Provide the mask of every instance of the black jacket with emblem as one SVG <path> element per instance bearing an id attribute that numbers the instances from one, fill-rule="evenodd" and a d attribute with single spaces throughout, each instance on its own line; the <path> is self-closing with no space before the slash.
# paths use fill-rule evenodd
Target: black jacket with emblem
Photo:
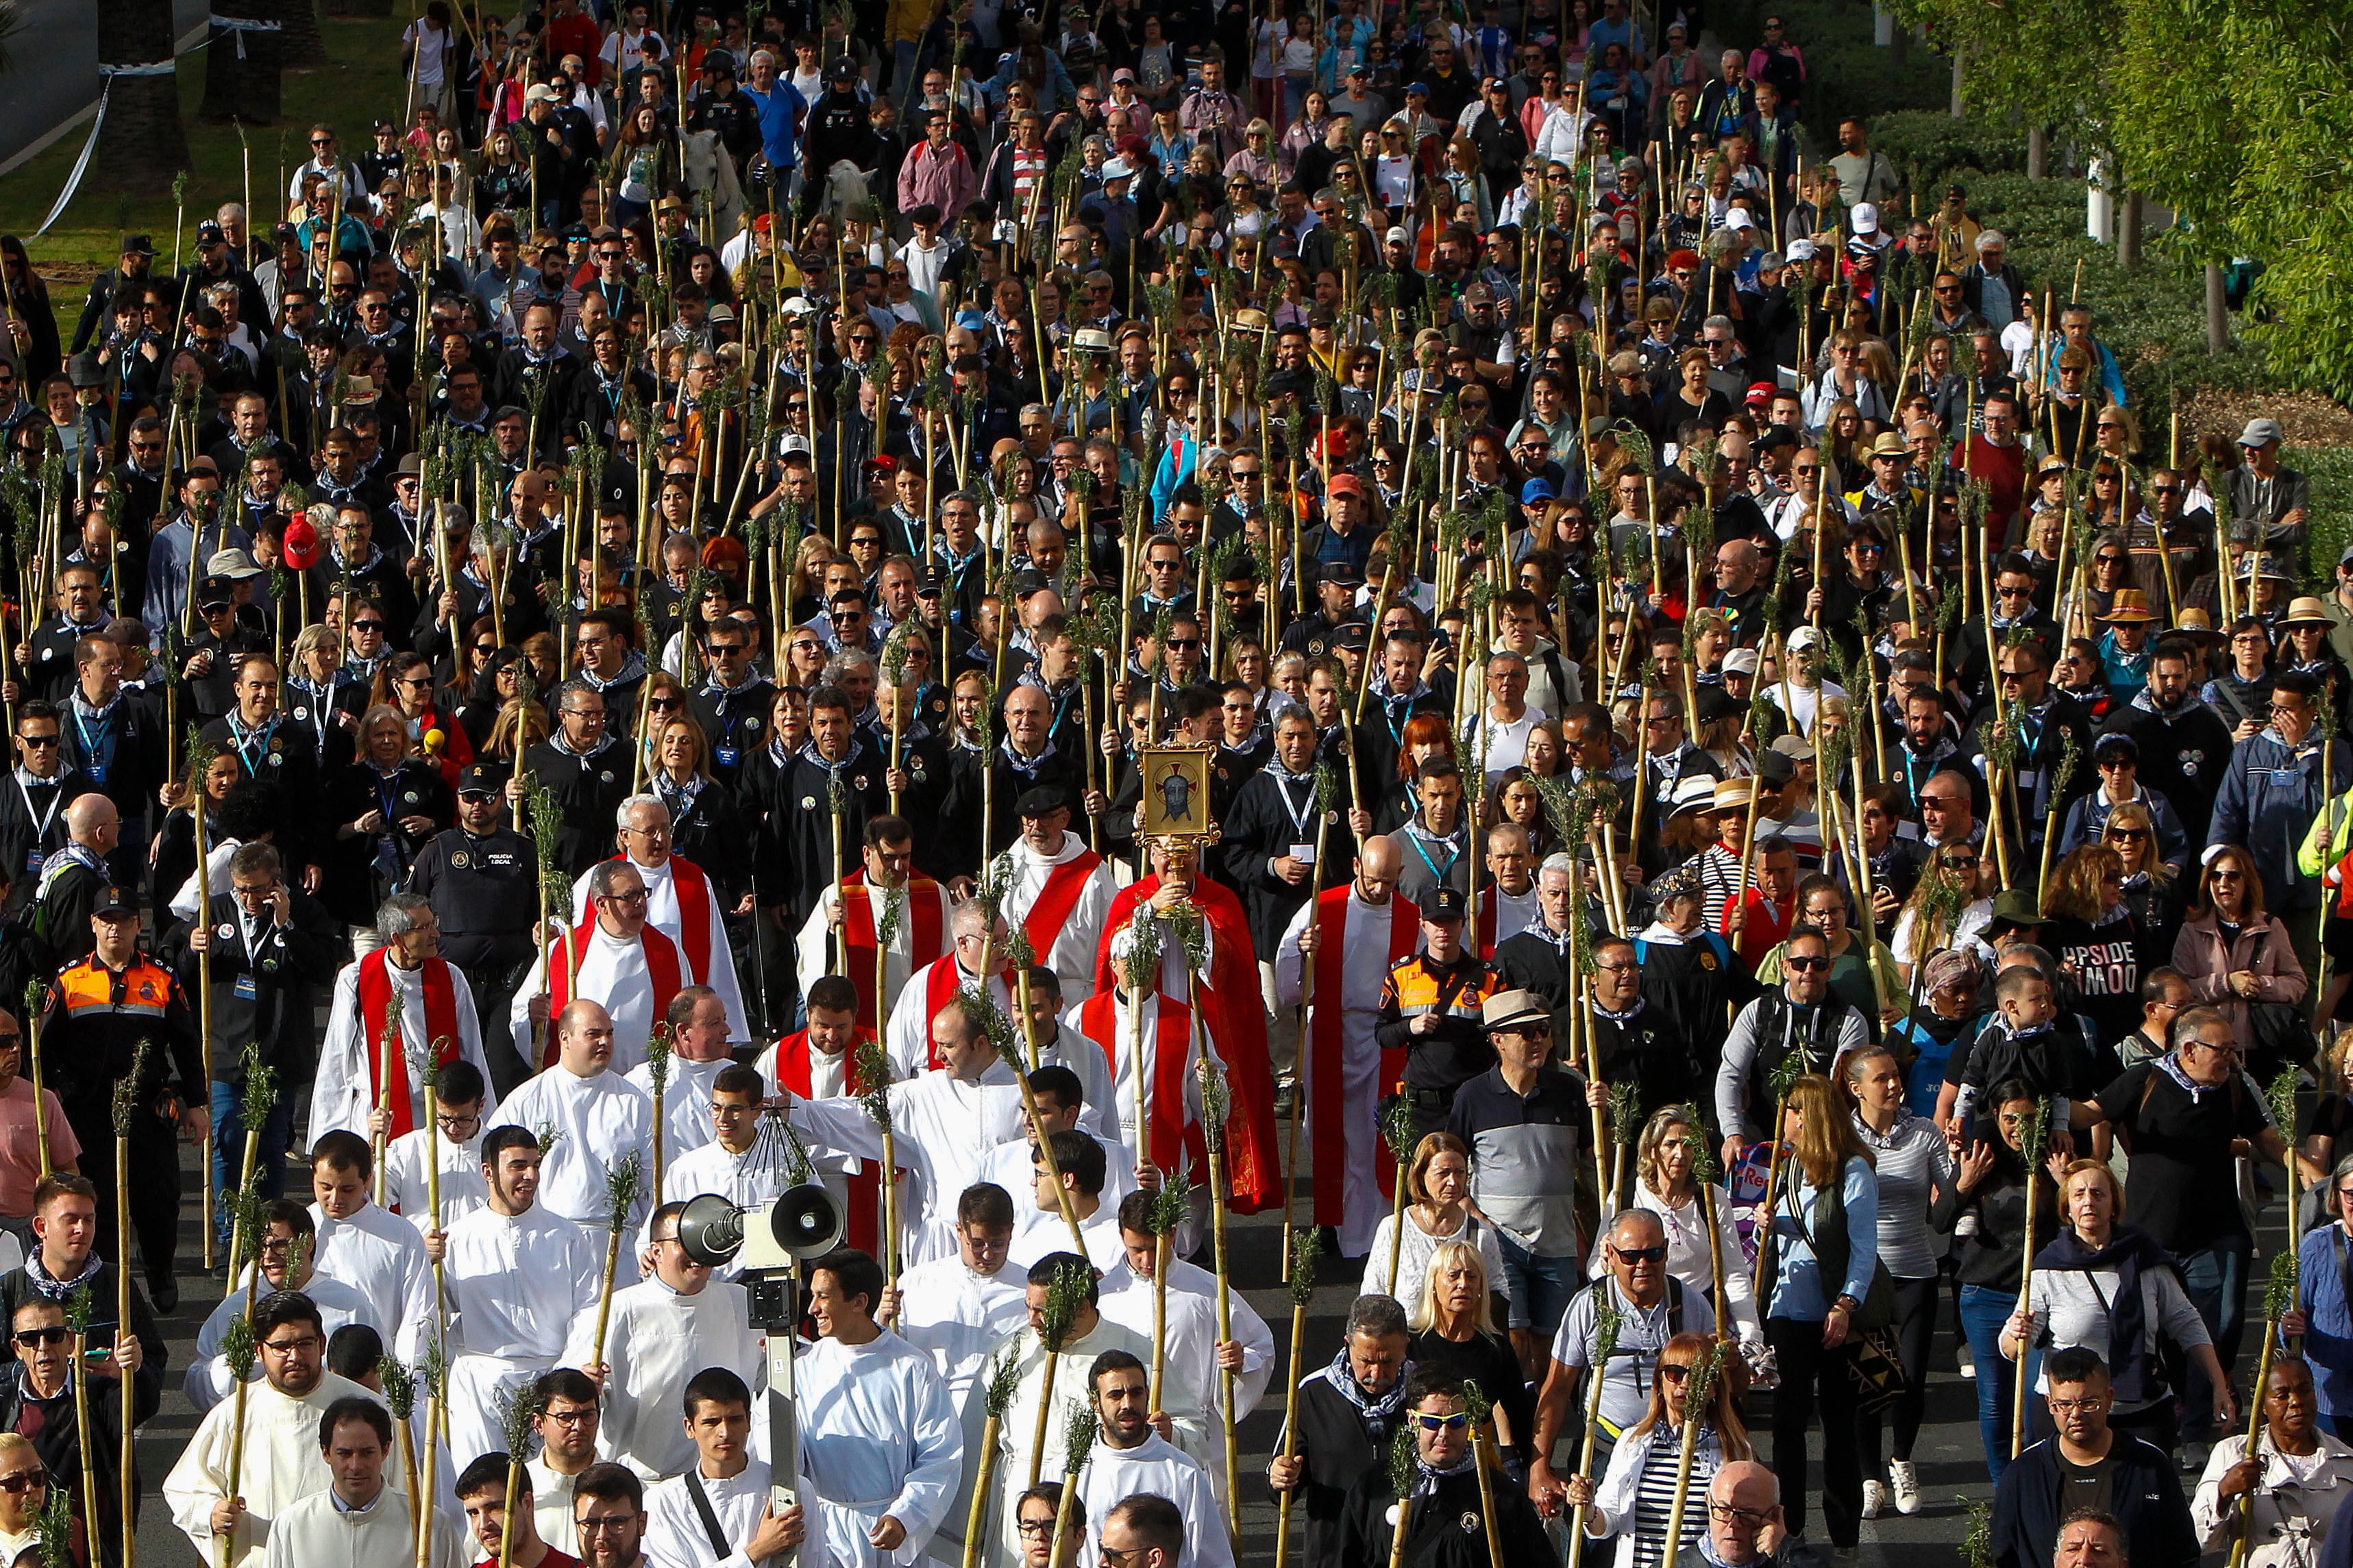
<path id="1" fill-rule="evenodd" d="M 1401 1564 L 1393 1551 L 1388 1512 L 1398 1502 L 1387 1465 L 1377 1462 L 1359 1476 L 1348 1493 L 1340 1518 L 1335 1564 L 1388 1563 L 1405 1568 L 1548 1568 L 1556 1561 L 1546 1529 L 1522 1487 L 1505 1484 L 1491 1488 L 1496 1519 L 1488 1521 L 1476 1474 L 1470 1466 L 1450 1476 L 1418 1470 Z"/>
<path id="2" fill-rule="evenodd" d="M 502 826 L 479 837 L 460 826 L 436 836 L 417 854 L 410 868 L 406 890 L 425 896 L 432 905 L 440 932 L 439 956 L 470 972 L 513 967 L 533 953 L 532 926 L 537 917 L 538 861 L 535 844 L 528 837 Z"/>
<path id="3" fill-rule="evenodd" d="M 271 784 L 282 793 L 287 820 L 274 837 L 290 880 L 301 881 L 301 868 L 319 863 L 323 847 L 319 831 L 324 802 L 322 767 L 318 754 L 316 731 L 281 713 L 273 716 L 260 731 L 240 739 L 236 731 L 234 714 L 211 721 L 199 731 L 200 742 L 237 756 L 242 778 Z"/>
<path id="4" fill-rule="evenodd" d="M 614 851 L 617 810 L 631 791 L 631 763 L 628 746 L 609 738 L 586 756 L 548 741 L 526 752 L 523 764 L 532 782 L 548 788 L 562 819 L 555 844 L 558 868 L 568 877 L 576 878 Z"/>
<path id="5" fill-rule="evenodd" d="M 333 919 L 320 903 L 298 889 L 288 889 L 290 920 L 280 923 L 265 906 L 249 948 L 243 932 L 243 910 L 233 891 L 212 895 L 205 916 L 209 931 L 213 1077 L 216 1081 L 241 1087 L 247 1042 L 259 1043 L 264 1064 L 277 1070 L 282 1097 L 311 1079 L 317 1054 L 314 1008 L 323 988 L 332 984 L 342 948 Z M 188 944 L 193 927 L 176 923 L 159 949 L 159 959 L 174 968 L 184 987 L 193 993 L 199 975 L 198 955 Z"/>
<path id="6" fill-rule="evenodd" d="M 1291 855 L 1294 844 L 1314 844 L 1317 837 L 1314 775 L 1303 778 L 1263 765 L 1238 791 L 1229 808 L 1219 817 L 1224 833 L 1213 854 L 1223 879 L 1241 898 L 1258 955 L 1271 961 L 1283 932 L 1310 894 L 1308 883 L 1291 884 L 1273 873 L 1271 860 Z M 1345 772 L 1335 772 L 1335 789 L 1324 815 L 1324 858 L 1316 885 L 1326 889 L 1349 879 L 1353 843 L 1344 813 L 1346 803 Z"/>

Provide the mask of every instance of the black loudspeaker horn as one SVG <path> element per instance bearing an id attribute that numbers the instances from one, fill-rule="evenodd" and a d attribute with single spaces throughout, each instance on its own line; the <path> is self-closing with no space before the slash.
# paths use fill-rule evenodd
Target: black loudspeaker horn
<path id="1" fill-rule="evenodd" d="M 810 1182 L 789 1189 L 770 1205 L 769 1232 L 777 1247 L 790 1258 L 805 1262 L 838 1248 L 845 1234 L 845 1217 L 840 1206 L 823 1185 Z"/>
<path id="2" fill-rule="evenodd" d="M 744 1244 L 744 1211 L 733 1205 L 720 1194 L 704 1194 L 689 1201 L 678 1218 L 677 1235 L 682 1249 L 692 1262 L 707 1267 L 722 1267 L 733 1259 Z"/>

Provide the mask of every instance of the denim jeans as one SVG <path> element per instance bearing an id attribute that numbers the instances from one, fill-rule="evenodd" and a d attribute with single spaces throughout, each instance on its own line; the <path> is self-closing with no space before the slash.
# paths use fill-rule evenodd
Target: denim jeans
<path id="1" fill-rule="evenodd" d="M 1581 1261 L 1577 1257 L 1548 1257 L 1533 1254 L 1517 1245 L 1508 1233 L 1498 1232 L 1509 1299 L 1509 1328 L 1535 1330 L 1547 1342 L 1556 1331 L 1569 1302 L 1584 1286 Z"/>
<path id="2" fill-rule="evenodd" d="M 216 1079 L 211 1086 L 211 1110 L 214 1131 L 211 1177 L 217 1195 L 234 1189 L 240 1180 L 246 1130 L 241 1119 L 242 1089 Z M 282 1088 L 260 1132 L 255 1165 L 258 1190 L 266 1200 L 283 1196 L 286 1157 L 291 1132 L 293 1094 Z M 216 1236 L 225 1248 L 230 1237 L 232 1227 L 227 1205 L 215 1203 Z M 298 1087 L 307 1094 L 308 1084 Z"/>
<path id="3" fill-rule="evenodd" d="M 1998 1484 L 2010 1460 L 2010 1445 L 2018 1368 L 2000 1352 L 2000 1339 L 2002 1328 L 2017 1307 L 2017 1294 L 1966 1283 L 1960 1289 L 1959 1309 L 1961 1322 L 1975 1364 L 1980 1435 L 1991 1479 Z M 2025 1373 L 2031 1385 L 2039 1370 L 2040 1352 L 2030 1352 Z"/>
<path id="4" fill-rule="evenodd" d="M 2180 1254 L 2179 1270 L 2185 1293 L 2205 1325 L 2226 1375 L 2231 1372 L 2241 1346 L 2244 1316 L 2244 1297 L 2251 1244 L 2246 1237 L 2221 1237 L 2214 1247 Z M 2212 1418 L 2213 1394 L 2202 1367 L 2185 1357 L 2186 1368 L 2182 1381 L 2182 1436 L 2185 1440 L 2212 1440 L 2215 1435 Z"/>

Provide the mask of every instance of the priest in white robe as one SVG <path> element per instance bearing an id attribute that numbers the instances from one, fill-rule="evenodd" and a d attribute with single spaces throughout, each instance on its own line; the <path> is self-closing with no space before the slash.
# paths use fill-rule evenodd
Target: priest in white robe
<path id="1" fill-rule="evenodd" d="M 319 1449 L 323 1467 L 332 1478 L 328 1487 L 297 1500 L 275 1519 L 262 1559 L 264 1568 L 466 1568 L 469 1559 L 457 1531 L 437 1518 L 427 1534 L 426 1552 L 420 1560 L 410 1500 L 389 1486 L 385 1467 L 392 1459 L 393 1419 L 381 1404 L 364 1394 L 330 1405 L 322 1416 Z"/>
<path id="2" fill-rule="evenodd" d="M 1171 1443 L 1155 1428 L 1150 1413 L 1148 1362 L 1132 1353 L 1112 1351 L 1097 1358 L 1088 1369 L 1092 1400 L 1098 1420 L 1098 1439 L 1078 1478 L 1079 1495 L 1092 1526 L 1097 1526 L 1124 1499 L 1141 1493 L 1164 1497 L 1176 1504 L 1187 1525 L 1183 1561 L 1187 1568 L 1234 1568 L 1229 1513 L 1211 1478 L 1223 1460 L 1214 1468 Z"/>
<path id="3" fill-rule="evenodd" d="M 1411 954 L 1419 938 L 1418 913 L 1395 889 L 1403 853 L 1387 837 L 1366 840 L 1349 886 L 1327 890 L 1303 906 L 1286 928 L 1275 955 L 1277 1001 L 1287 1009 L 1300 1005 L 1309 963 L 1317 973 L 1310 1020 L 1299 1058 L 1314 1169 L 1338 1173 L 1338 1180 L 1315 1184 L 1314 1223 L 1336 1227 L 1343 1257 L 1363 1256 L 1391 1206 L 1389 1188 L 1382 1183 L 1377 1118 L 1381 1068 L 1377 1031 L 1381 996 L 1390 966 Z"/>
<path id="4" fill-rule="evenodd" d="M 1132 1156 L 1162 1171 L 1175 1171 L 1187 1163 L 1195 1172 L 1206 1171 L 1206 1150 L 1201 1132 L 1202 1092 L 1200 1067 L 1206 1052 L 1215 1076 L 1222 1082 L 1226 1069 L 1204 1022 L 1196 1019 L 1194 1010 L 1166 989 L 1167 955 L 1163 953 L 1163 989 L 1144 994 L 1140 1017 L 1125 984 L 1115 983 L 1110 994 L 1098 994 L 1064 1014 L 1063 1025 L 1090 1041 L 1113 1065 L 1112 1096 L 1118 1119 L 1118 1141 Z M 1113 973 L 1124 973 L 1135 933 L 1127 928 L 1113 935 L 1110 946 Z M 1175 960 L 1182 970 L 1185 959 L 1180 947 Z M 1150 1129 L 1149 1143 L 1139 1133 L 1139 1128 Z"/>
<path id="5" fill-rule="evenodd" d="M 574 1504 L 575 1485 L 582 1475 L 600 1463 L 601 1406 L 597 1387 L 577 1368 L 561 1367 L 543 1375 L 533 1386 L 542 1405 L 533 1423 L 539 1450 L 525 1465 L 525 1480 L 532 1492 L 533 1523 L 542 1540 L 569 1555 L 581 1556 Z"/>
<path id="6" fill-rule="evenodd" d="M 1095 958 L 1103 924 L 1119 889 L 1111 863 L 1088 848 L 1083 837 L 1069 831 L 1071 813 L 1060 791 L 1041 788 L 1026 791 L 1018 802 L 1020 835 L 992 864 L 991 873 L 1004 886 L 998 907 L 1005 920 L 1025 930 L 1035 962 L 1056 973 L 1065 1002 L 1076 1004 L 1093 991 Z"/>
<path id="7" fill-rule="evenodd" d="M 1115 1206 L 1104 1203 L 1103 1194 L 1108 1162 L 1104 1146 L 1086 1133 L 1067 1128 L 1049 1136 L 1054 1163 L 1050 1168 L 1036 1144 L 1027 1145 L 1032 1160 L 1029 1198 L 1040 1222 L 1016 1237 L 1010 1260 L 1025 1268 L 1050 1253 L 1076 1249 L 1079 1243 L 1098 1272 L 1115 1267 L 1123 1255 Z M 1078 1222 L 1076 1242 L 1071 1234 L 1071 1220 Z"/>
<path id="8" fill-rule="evenodd" d="M 1014 1205 L 1007 1190 L 991 1183 L 968 1187 L 957 1201 L 957 1254 L 903 1269 L 893 1299 L 883 1309 L 888 1326 L 909 1342 L 931 1354 L 960 1409 L 989 1353 L 1026 1322 L 1027 1269 L 1009 1263 L 1008 1253 L 1014 1233 Z"/>
<path id="9" fill-rule="evenodd" d="M 556 1049 L 545 1025 L 575 1000 L 595 1001 L 613 1017 L 617 1034 L 614 1068 L 624 1074 L 644 1062 L 651 1029 L 684 986 L 697 983 L 688 955 L 671 937 L 648 921 L 645 881 L 635 863 L 626 858 L 598 862 L 587 874 L 594 916 L 564 931 L 544 931 L 541 955 L 530 967 L 511 1005 L 510 1021 L 517 1051 L 534 1071 L 553 1064 Z"/>
<path id="10" fill-rule="evenodd" d="M 902 1191 L 906 1211 L 903 1258 L 911 1265 L 954 1255 L 956 1249 L 955 1213 L 957 1198 L 974 1182 L 991 1150 L 1019 1136 L 1021 1102 L 1018 1087 L 981 1026 L 960 1004 L 950 1002 L 932 1020 L 931 1039 L 944 1066 L 893 1083 L 888 1091 L 896 1156 L 906 1177 Z M 881 1131 L 863 1102 L 855 1099 L 806 1100 L 785 1095 L 791 1125 L 807 1138 L 865 1159 L 881 1159 Z"/>
<path id="11" fill-rule="evenodd" d="M 370 1200 L 373 1156 L 365 1139 L 340 1129 L 317 1139 L 311 1149 L 313 1204 L 308 1209 L 315 1232 L 314 1269 L 357 1289 L 370 1303 L 373 1322 L 380 1327 L 391 1353 L 411 1365 L 420 1358 L 433 1325 L 435 1295 L 428 1258 L 417 1231 L 409 1223 Z"/>
<path id="12" fill-rule="evenodd" d="M 425 1240 L 428 1249 L 441 1259 L 450 1321 L 448 1387 L 449 1466 L 454 1475 L 480 1454 L 505 1447 L 498 1413 L 508 1394 L 559 1364 L 570 1325 L 585 1306 L 592 1310 L 602 1280 L 603 1241 L 536 1201 L 543 1167 L 538 1143 L 530 1130 L 504 1123 L 483 1135 L 486 1205 Z"/>
<path id="13" fill-rule="evenodd" d="M 651 1219 L 653 1270 L 644 1280 L 615 1292 L 607 1322 L 602 1362 L 596 1360 L 597 1306 L 594 1299 L 574 1318 L 563 1353 L 563 1364 L 580 1368 L 600 1385 L 605 1400 L 599 1449 L 602 1457 L 628 1464 L 648 1481 L 677 1474 L 695 1460 L 695 1449 L 679 1416 L 687 1383 L 705 1367 L 719 1366 L 752 1373 L 754 1389 L 765 1385 L 761 1338 L 750 1328 L 744 1287 L 714 1279 L 712 1269 L 690 1259 L 678 1240 L 679 1202 L 658 1207 Z"/>
<path id="14" fill-rule="evenodd" d="M 672 1052 L 660 1107 L 665 1165 L 712 1139 L 710 1102 L 711 1085 L 722 1069 L 733 1061 L 731 1044 L 732 1026 L 720 993 L 706 985 L 685 985 L 671 1001 L 664 1017 L 672 1028 Z M 651 1061 L 641 1061 L 625 1074 L 626 1079 L 645 1092 L 650 1103 L 654 1089 Z"/>
<path id="15" fill-rule="evenodd" d="M 804 1540 L 807 1507 L 797 1500 L 780 1510 L 771 1504 L 769 1465 L 752 1457 L 749 1437 L 755 1413 L 765 1421 L 765 1401 L 755 1404 L 744 1381 L 735 1372 L 714 1366 L 696 1374 L 683 1397 L 685 1422 L 698 1456 L 694 1468 L 646 1489 L 642 1563 L 652 1568 L 763 1568 L 779 1552 Z M 694 1497 L 699 1489 L 731 1551 L 716 1552 Z"/>
<path id="16" fill-rule="evenodd" d="M 800 1353 L 796 1369 L 804 1507 L 809 1510 L 811 1529 L 835 1568 L 905 1568 L 922 1562 L 958 1489 L 965 1452 L 960 1416 L 944 1380 L 925 1352 L 877 1325 L 870 1310 L 881 1300 L 885 1276 L 872 1257 L 844 1248 L 817 1261 L 810 1268 L 810 1307 L 820 1338 Z"/>
<path id="17" fill-rule="evenodd" d="M 899 991 L 891 1008 L 883 1042 L 895 1075 L 903 1078 L 938 1065 L 931 1027 L 939 1010 L 961 990 L 979 994 L 984 985 L 982 964 L 987 963 L 986 990 L 1008 1019 L 1017 1016 L 1007 970 L 1009 927 L 999 918 L 992 930 L 986 907 L 976 899 L 955 907 L 950 920 L 951 951 L 935 963 L 915 971 Z"/>
<path id="18" fill-rule="evenodd" d="M 953 903 L 944 886 L 913 869 L 913 832 L 904 818 L 881 815 L 867 820 L 861 848 L 861 865 L 839 885 L 828 882 L 795 939 L 795 963 L 804 996 L 817 979 L 829 973 L 845 973 L 857 987 L 857 1024 L 879 1034 L 893 999 L 904 993 L 911 976 L 947 955 Z M 880 1010 L 876 1003 L 875 967 L 878 942 L 883 952 Z M 835 957 L 846 942 L 848 957 L 838 968 Z M 879 941 L 887 928 L 889 942 Z"/>
<path id="19" fill-rule="evenodd" d="M 480 1142 L 488 1090 L 480 1073 L 470 1062 L 444 1064 L 435 1074 L 438 1126 L 420 1127 L 390 1142 L 385 1155 L 386 1204 L 422 1232 L 434 1225 L 434 1185 L 427 1176 L 428 1165 L 438 1163 L 439 1224 L 444 1227 L 482 1205 L 486 1187 L 480 1166 Z"/>
<path id="20" fill-rule="evenodd" d="M 676 943 L 688 961 L 687 983 L 709 987 L 719 995 L 731 1038 L 748 1043 L 752 1038 L 718 894 L 701 868 L 675 854 L 670 844 L 671 813 L 659 795 L 646 794 L 630 796 L 617 809 L 617 840 L 620 854 L 638 872 L 647 892 L 646 921 Z M 575 928 L 587 920 L 592 870 L 575 880 L 572 918 Z"/>
<path id="21" fill-rule="evenodd" d="M 261 1374 L 249 1385 L 242 1410 L 243 1449 L 234 1503 L 228 1486 L 229 1458 L 240 1412 L 233 1398 L 207 1411 L 164 1480 L 163 1492 L 174 1521 L 191 1541 L 201 1562 L 224 1568 L 262 1568 L 274 1522 L 301 1499 L 327 1489 L 332 1479 L 317 1441 L 322 1414 L 339 1399 L 375 1397 L 359 1384 L 324 1369 L 325 1331 L 317 1309 L 298 1293 L 282 1293 L 258 1303 L 254 1324 Z M 221 1538 L 229 1538 L 225 1560 Z"/>
<path id="22" fill-rule="evenodd" d="M 464 971 L 438 957 L 439 929 L 429 901 L 421 895 L 396 893 L 385 900 L 376 922 L 383 947 L 342 969 L 336 978 L 311 1095 L 309 1131 L 312 1138 L 341 1129 L 371 1137 L 371 1115 L 383 1114 L 390 1139 L 417 1127 L 423 1114 L 425 1075 L 445 1061 L 462 1058 L 488 1076 L 474 999 Z M 396 1052 L 406 1068 L 385 1090 L 377 1075 L 389 1020 L 396 1015 L 400 1032 Z"/>
<path id="23" fill-rule="evenodd" d="M 1136 1187 L 1133 1153 L 1116 1142 L 1106 1141 L 1100 1128 L 1088 1125 L 1077 1075 L 1069 1068 L 1053 1062 L 1030 1074 L 1031 1094 L 1047 1134 L 1066 1130 L 1079 1130 L 1103 1147 L 1105 1169 L 1100 1201 L 1113 1209 Z M 1017 1246 L 1028 1246 L 1033 1233 L 1049 1229 L 1068 1245 L 1068 1233 L 1056 1205 L 1050 1209 L 1018 1201 L 1035 1180 L 1035 1146 L 1039 1129 L 1031 1123 L 1024 1107 L 1024 1138 L 996 1149 L 982 1167 L 982 1179 L 1015 1195 Z M 1109 1077 L 1109 1060 L 1092 1041 L 1072 1036 L 1079 1048 L 1100 1063 L 1106 1084 Z M 1052 1246 L 1036 1246 L 1023 1259 L 1024 1268 L 1029 1258 Z"/>
<path id="24" fill-rule="evenodd" d="M 616 1028 L 610 1016 L 599 1004 L 585 1000 L 573 1002 L 554 1021 L 559 1060 L 521 1085 L 501 1109 L 491 1126 L 518 1125 L 534 1133 L 554 1133 L 538 1178 L 538 1205 L 601 1235 L 611 1220 L 607 1173 L 631 1152 L 639 1154 L 643 1170 L 638 1198 L 624 1224 L 632 1231 L 642 1223 L 652 1177 L 650 1163 L 651 1101 L 616 1070 Z"/>
<path id="25" fill-rule="evenodd" d="M 316 1272 L 312 1260 L 317 1227 L 305 1207 L 293 1200 L 281 1198 L 264 1205 L 259 1254 L 262 1279 L 256 1288 L 256 1300 L 281 1290 L 299 1290 L 318 1308 L 325 1333 L 330 1337 L 344 1324 L 357 1322 L 375 1330 L 386 1344 L 393 1342 L 392 1324 L 375 1320 L 374 1304 L 356 1287 Z M 194 1356 L 184 1380 L 184 1392 L 198 1413 L 208 1411 L 234 1392 L 235 1381 L 221 1349 L 229 1323 L 246 1314 L 252 1265 L 240 1271 L 224 1300 L 208 1314 L 196 1337 Z"/>

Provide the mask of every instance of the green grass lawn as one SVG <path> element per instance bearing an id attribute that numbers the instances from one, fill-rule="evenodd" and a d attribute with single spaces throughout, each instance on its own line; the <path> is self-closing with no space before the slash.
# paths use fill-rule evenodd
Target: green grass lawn
<path id="1" fill-rule="evenodd" d="M 373 146 L 368 132 L 376 116 L 400 119 L 405 96 L 397 47 L 408 10 L 404 5 L 392 18 L 321 18 L 322 32 L 332 65 L 284 74 L 282 116 L 277 126 L 248 128 L 255 227 L 259 231 L 282 216 L 284 187 L 292 169 L 308 155 L 307 129 L 321 121 L 336 126 L 347 155 Z M 37 270 L 48 279 L 51 303 L 69 334 L 85 291 L 82 283 L 94 270 L 113 265 L 125 232 L 148 232 L 159 251 L 157 272 L 173 265 L 174 204 L 170 196 L 129 202 L 102 189 L 103 170 L 94 166 L 58 225 L 27 247 Z M 245 147 L 236 125 L 205 122 L 196 116 L 205 93 L 206 51 L 182 56 L 177 78 L 192 155 L 182 246 L 187 247 L 193 225 L 225 201 L 246 199 Z M 85 121 L 39 156 L 0 181 L 0 231 L 30 237 L 61 190 L 88 133 Z"/>

